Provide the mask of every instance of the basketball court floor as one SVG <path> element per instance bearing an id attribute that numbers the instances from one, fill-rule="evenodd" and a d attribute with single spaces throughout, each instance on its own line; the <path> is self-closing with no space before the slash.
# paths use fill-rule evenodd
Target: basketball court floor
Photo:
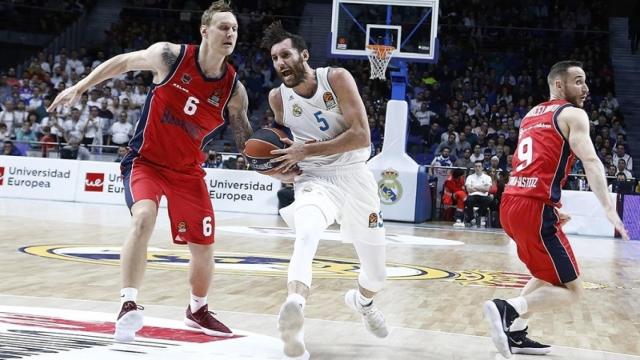
<path id="1" fill-rule="evenodd" d="M 189 331 L 180 323 L 188 303 L 187 248 L 171 244 L 166 209 L 161 209 L 148 254 L 149 264 L 138 302 L 145 307 L 145 327 L 135 343 L 115 344 L 110 335 L 119 306 L 120 272 L 118 265 L 119 251 L 129 225 L 129 215 L 125 206 L 86 204 L 2 198 L 0 204 L 0 359 L 252 359 L 280 359 L 281 351 L 276 325 L 277 313 L 285 295 L 287 261 L 293 245 L 293 234 L 277 216 L 216 212 L 216 273 L 209 301 L 217 316 L 240 335 L 231 339 L 208 338 Z M 513 297 L 528 279 L 524 266 L 518 261 L 513 243 L 499 230 L 454 230 L 449 226 L 427 226 L 387 222 L 389 281 L 376 301 L 385 314 L 392 333 L 384 340 L 368 335 L 357 316 L 343 304 L 343 293 L 356 284 L 357 260 L 352 244 L 342 243 L 333 228 L 323 235 L 314 265 L 314 282 L 306 310 L 306 342 L 313 359 L 500 359 L 492 344 L 481 312 L 482 302 L 493 297 Z M 534 339 L 555 345 L 548 359 L 640 359 L 640 242 L 570 236 L 587 288 L 583 301 L 564 311 L 535 315 L 530 321 L 530 335 Z M 514 359 L 536 358 L 515 354 Z"/>

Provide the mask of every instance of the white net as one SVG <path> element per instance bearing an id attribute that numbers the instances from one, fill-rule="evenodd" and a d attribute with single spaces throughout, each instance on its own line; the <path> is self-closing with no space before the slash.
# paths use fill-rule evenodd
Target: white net
<path id="1" fill-rule="evenodd" d="M 367 47 L 368 57 L 371 65 L 370 68 L 370 79 L 378 79 L 385 80 L 385 73 L 392 56 L 396 49 L 392 46 L 380 45 L 368 45 Z"/>

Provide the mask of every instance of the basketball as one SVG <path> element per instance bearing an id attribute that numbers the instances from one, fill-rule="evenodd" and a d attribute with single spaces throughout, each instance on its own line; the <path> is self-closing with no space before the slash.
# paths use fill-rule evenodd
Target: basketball
<path id="1" fill-rule="evenodd" d="M 277 163 L 269 163 L 270 160 L 279 156 L 269 153 L 273 150 L 286 148 L 288 146 L 279 139 L 288 137 L 284 131 L 274 128 L 261 128 L 255 132 L 245 143 L 245 148 L 243 153 L 246 157 L 249 163 L 253 169 L 261 173 L 269 175 L 269 172 L 279 165 Z"/>

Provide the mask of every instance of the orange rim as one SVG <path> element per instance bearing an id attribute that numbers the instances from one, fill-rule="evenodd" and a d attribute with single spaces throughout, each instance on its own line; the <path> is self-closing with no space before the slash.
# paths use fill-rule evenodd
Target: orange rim
<path id="1" fill-rule="evenodd" d="M 367 45 L 367 49 L 371 51 L 375 54 L 376 57 L 381 58 L 386 58 L 388 54 L 394 51 L 396 47 L 385 45 Z"/>

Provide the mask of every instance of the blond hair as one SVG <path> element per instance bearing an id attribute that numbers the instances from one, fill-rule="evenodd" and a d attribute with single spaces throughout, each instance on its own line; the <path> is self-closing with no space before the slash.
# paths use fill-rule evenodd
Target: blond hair
<path id="1" fill-rule="evenodd" d="M 203 13 L 201 20 L 201 25 L 209 26 L 212 18 L 216 13 L 221 12 L 233 12 L 233 11 L 229 3 L 225 0 L 220 0 L 212 3 L 208 9 Z"/>

